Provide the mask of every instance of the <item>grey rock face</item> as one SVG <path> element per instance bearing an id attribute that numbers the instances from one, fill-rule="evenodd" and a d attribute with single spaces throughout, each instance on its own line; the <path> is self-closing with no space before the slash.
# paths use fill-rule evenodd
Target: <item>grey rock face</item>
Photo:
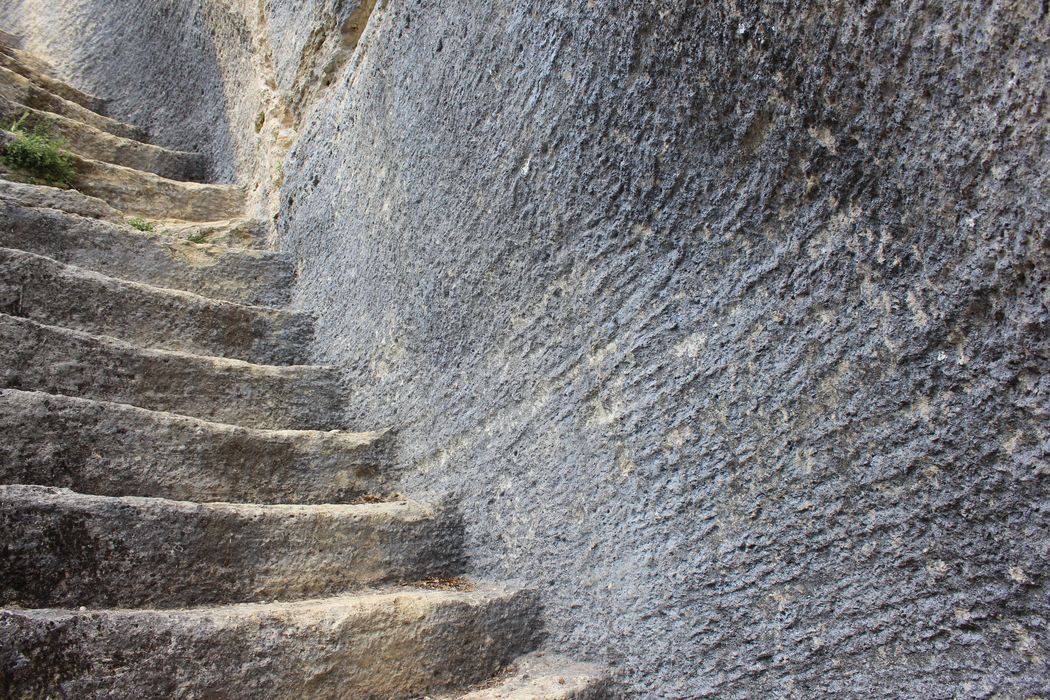
<path id="1" fill-rule="evenodd" d="M 553 646 L 617 664 L 637 697 L 1028 697 L 1049 694 L 1050 513 L 1047 506 L 1050 386 L 1047 112 L 1049 18 L 1038 2 L 961 2 L 790 4 L 663 2 L 405 2 L 374 16 L 362 62 L 336 82 L 303 131 L 286 169 L 280 241 L 303 262 L 299 302 L 320 313 L 321 359 L 346 367 L 353 389 L 352 417 L 400 427 L 408 493 L 453 492 L 463 498 L 474 571 L 539 581 L 548 602 Z"/>

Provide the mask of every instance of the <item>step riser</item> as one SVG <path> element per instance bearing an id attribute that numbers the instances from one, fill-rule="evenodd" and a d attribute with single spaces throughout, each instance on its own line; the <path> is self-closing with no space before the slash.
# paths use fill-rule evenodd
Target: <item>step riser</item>
<path id="1" fill-rule="evenodd" d="M 0 636 L 9 641 L 0 648 L 0 666 L 20 670 L 6 677 L 5 696 L 14 700 L 48 697 L 220 697 L 226 700 L 302 700 L 401 700 L 444 688 L 474 683 L 490 676 L 538 640 L 538 603 L 533 595 L 520 593 L 494 599 L 398 597 L 380 606 L 330 604 L 320 608 L 286 610 L 275 606 L 236 606 L 231 614 L 209 610 L 166 613 L 126 612 L 89 613 L 16 611 L 0 612 Z"/>
<path id="2" fill-rule="evenodd" d="M 0 486 L 0 527 L 6 545 L 0 553 L 0 600 L 5 606 L 36 607 L 170 607 L 278 600 L 289 601 L 344 592 L 365 586 L 455 575 L 463 569 L 462 527 L 457 518 L 408 503 L 353 506 L 295 506 L 205 505 L 148 498 L 113 499 L 33 486 Z"/>
<path id="3" fill-rule="evenodd" d="M 22 105 L 0 97 L 0 125 L 8 126 L 17 120 L 22 120 L 22 127 L 30 131 L 43 124 L 52 136 L 61 141 L 64 148 L 82 157 L 115 164 L 151 173 L 170 179 L 184 181 L 204 181 L 208 172 L 207 159 L 201 155 L 171 151 L 156 146 L 118 137 L 80 122 L 57 115 L 31 109 Z"/>
<path id="4" fill-rule="evenodd" d="M 390 494 L 396 474 L 391 473 L 393 439 L 390 435 L 283 431 L 261 431 L 213 423 L 126 406 L 34 392 L 0 391 L 0 483 L 57 486 L 104 496 L 148 496 L 200 502 L 289 503 L 297 504 L 345 503 L 364 496 L 380 496 Z"/>
<path id="5" fill-rule="evenodd" d="M 146 130 L 114 120 L 96 113 L 76 103 L 60 97 L 38 86 L 24 77 L 0 66 L 0 95 L 9 100 L 40 111 L 54 113 L 89 125 L 119 137 L 145 142 L 149 139 Z"/>
<path id="6" fill-rule="evenodd" d="M 27 251 L 123 279 L 196 293 L 212 298 L 236 303 L 277 307 L 289 303 L 295 274 L 293 265 L 286 255 L 267 251 L 232 250 L 219 246 L 199 245 L 161 235 L 150 235 L 107 222 L 84 218 L 49 209 L 18 206 L 3 199 L 4 193 L 0 192 L 0 246 Z"/>
<path id="7" fill-rule="evenodd" d="M 238 359 L 263 364 L 288 365 L 305 363 L 313 336 L 313 320 L 304 314 L 217 302 L 184 292 L 174 292 L 135 283 L 129 283 L 67 266 L 30 253 L 0 247 L 0 312 L 31 319 L 40 323 L 111 336 L 146 347 Z"/>
<path id="8" fill-rule="evenodd" d="M 28 390 L 125 403 L 153 410 L 166 411 L 215 421 L 265 429 L 340 429 L 341 399 L 337 374 L 330 367 L 269 367 L 155 350 L 145 350 L 124 343 L 0 314 L 0 388 Z"/>

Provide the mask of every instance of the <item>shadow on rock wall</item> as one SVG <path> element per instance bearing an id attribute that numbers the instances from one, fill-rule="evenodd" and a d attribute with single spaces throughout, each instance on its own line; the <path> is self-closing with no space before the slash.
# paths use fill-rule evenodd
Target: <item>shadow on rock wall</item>
<path id="1" fill-rule="evenodd" d="M 282 240 L 302 260 L 301 302 L 321 315 L 322 358 L 345 364 L 356 391 L 349 408 L 360 427 L 397 426 L 414 492 L 452 492 L 462 499 L 477 574 L 521 579 L 545 591 L 552 645 L 615 663 L 637 696 L 662 698 L 796 696 L 1018 697 L 1050 692 L 1047 682 L 1048 447 L 1047 22 L 1039 3 L 896 1 L 821 4 L 712 2 L 489 2 L 402 0 L 374 16 L 358 58 L 339 78 L 294 148 L 282 199 Z"/>

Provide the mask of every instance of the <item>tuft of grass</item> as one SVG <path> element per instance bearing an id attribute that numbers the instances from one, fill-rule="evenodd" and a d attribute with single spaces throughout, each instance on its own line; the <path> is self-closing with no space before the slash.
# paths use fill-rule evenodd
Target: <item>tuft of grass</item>
<path id="1" fill-rule="evenodd" d="M 185 239 L 192 243 L 199 244 L 206 243 L 209 233 L 205 231 L 201 231 L 190 235 Z"/>
<path id="2" fill-rule="evenodd" d="M 7 166 L 28 176 L 36 183 L 65 188 L 73 187 L 76 180 L 76 170 L 71 157 L 62 147 L 61 141 L 52 137 L 49 127 L 43 122 L 37 123 L 31 131 L 26 128 L 25 122 L 30 114 L 26 113 L 12 124 L 9 130 L 15 137 L 14 141 L 9 143 L 0 157 Z"/>
<path id="3" fill-rule="evenodd" d="M 133 218 L 127 222 L 131 227 L 144 232 L 149 232 L 151 233 L 156 231 L 156 225 L 141 218 Z"/>

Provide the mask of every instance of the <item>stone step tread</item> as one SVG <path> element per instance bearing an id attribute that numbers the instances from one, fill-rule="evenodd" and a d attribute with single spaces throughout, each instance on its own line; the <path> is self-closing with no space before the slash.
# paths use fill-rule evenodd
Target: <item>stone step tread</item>
<path id="1" fill-rule="evenodd" d="M 61 143 L 62 147 L 82 157 L 124 166 L 180 181 L 200 181 L 204 179 L 207 169 L 207 159 L 201 154 L 173 150 L 147 143 L 114 135 L 89 124 L 60 115 L 38 110 L 0 96 L 0 125 L 7 127 L 19 120 L 25 130 L 31 131 L 41 126 Z"/>
<path id="2" fill-rule="evenodd" d="M 279 599 L 285 601 L 330 594 L 385 583 L 456 575 L 463 565 L 461 523 L 451 512 L 410 500 L 354 505 L 324 505 L 197 503 L 147 497 L 115 497 L 81 494 L 67 489 L 32 485 L 0 485 L 0 527 L 6 540 L 0 556 L 0 602 L 8 606 L 170 607 Z"/>
<path id="3" fill-rule="evenodd" d="M 32 390 L 115 402 L 251 427 L 274 429 L 332 429 L 342 427 L 342 393 L 336 368 L 314 365 L 278 366 L 253 364 L 233 359 L 201 356 L 173 351 L 142 348 L 116 339 L 48 325 L 0 313 L 0 388 Z"/>
<path id="4" fill-rule="evenodd" d="M 100 114 L 105 110 L 106 101 L 90 94 L 58 78 L 53 74 L 53 70 L 32 54 L 12 47 L 0 44 L 0 66 L 19 74 L 52 93 Z"/>
<path id="5" fill-rule="evenodd" d="M 150 495 L 178 500 L 309 503 L 341 503 L 369 496 L 390 496 L 397 476 L 392 456 L 394 434 L 384 431 L 357 433 L 342 431 L 264 430 L 219 423 L 116 403 L 38 392 L 0 388 L 0 483 L 52 485 L 105 496 Z"/>
<path id="6" fill-rule="evenodd" d="M 170 289 L 115 278 L 32 253 L 0 247 L 0 310 L 15 316 L 29 318 L 38 322 L 121 339 L 141 346 L 276 365 L 302 363 L 307 359 L 313 336 L 314 318 L 305 312 L 266 308 L 210 299 L 191 292 Z"/>
<path id="7" fill-rule="evenodd" d="M 149 140 L 147 130 L 100 114 L 52 92 L 19 74 L 0 65 L 0 95 L 10 100 L 42 111 L 67 117 L 93 126 L 114 135 L 145 142 Z"/>
<path id="8" fill-rule="evenodd" d="M 573 661 L 563 656 L 541 652 L 534 652 L 518 659 L 502 673 L 479 688 L 460 694 L 443 696 L 440 700 L 604 700 L 615 697 L 607 670 L 599 666 Z"/>
<path id="9" fill-rule="evenodd" d="M 0 652 L 2 667 L 19 669 L 7 688 L 10 698 L 123 696 L 154 697 L 160 688 L 166 697 L 221 697 L 232 700 L 266 697 L 270 700 L 346 700 L 396 700 L 472 685 L 491 676 L 515 657 L 533 647 L 539 634 L 538 603 L 535 592 L 483 583 L 470 592 L 401 588 L 290 603 L 244 604 L 177 610 L 5 610 L 0 613 L 0 625 L 6 641 Z"/>
<path id="10" fill-rule="evenodd" d="M 191 292 L 213 299 L 255 306 L 278 307 L 286 305 L 290 300 L 295 271 L 291 256 L 285 253 L 194 243 L 160 233 L 142 232 L 131 227 L 44 208 L 18 205 L 6 198 L 0 183 L 0 246 L 36 253 L 70 265 L 99 272 L 113 277 L 160 287 Z"/>
<path id="11" fill-rule="evenodd" d="M 186 221 L 205 222 L 243 217 L 245 210 L 245 194 L 243 188 L 237 185 L 209 184 L 172 180 L 147 172 L 68 154 L 77 172 L 74 188 L 82 193 L 101 199 L 128 216 L 155 219 L 178 219 Z M 18 181 L 23 176 L 5 166 L 0 166 L 0 171 L 6 179 Z M 0 131 L 0 148 L 4 148 L 15 138 L 10 132 Z"/>

